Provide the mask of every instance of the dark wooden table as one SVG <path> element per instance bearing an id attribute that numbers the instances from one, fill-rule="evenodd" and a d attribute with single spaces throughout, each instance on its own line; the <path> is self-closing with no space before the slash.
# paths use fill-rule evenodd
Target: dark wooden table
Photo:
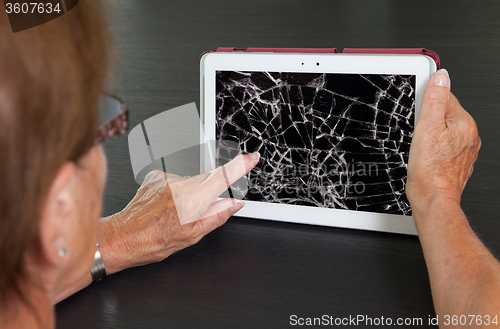
<path id="1" fill-rule="evenodd" d="M 473 228 L 492 252 L 498 255 L 500 251 L 500 223 L 497 216 L 500 212 L 500 154 L 499 150 L 500 124 L 500 1 L 483 1 L 346 1 L 209 1 L 115 0 L 115 14 L 112 24 L 116 36 L 118 58 L 111 90 L 122 97 L 130 106 L 132 127 L 155 114 L 194 101 L 199 105 L 199 56 L 203 51 L 221 46 L 248 47 L 425 47 L 438 52 L 452 79 L 452 90 L 477 122 L 483 145 L 472 177 L 464 193 L 462 204 Z M 337 317 L 364 315 L 372 317 L 421 317 L 426 328 L 428 317 L 434 314 L 427 272 L 418 238 L 411 236 L 301 225 L 237 218 L 232 218 L 227 224 L 209 235 L 196 245 L 177 253 L 160 263 L 127 270 L 94 284 L 57 305 L 58 328 L 279 328 L 289 326 L 290 316 L 319 317 L 325 314 Z M 126 136 L 105 144 L 109 165 L 109 175 L 105 198 L 105 216 L 121 210 L 133 196 L 138 186 L 133 179 Z"/>

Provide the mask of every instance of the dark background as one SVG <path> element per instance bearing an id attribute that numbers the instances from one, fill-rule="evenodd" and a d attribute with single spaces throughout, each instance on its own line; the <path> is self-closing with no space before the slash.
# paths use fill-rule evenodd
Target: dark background
<path id="1" fill-rule="evenodd" d="M 351 1 L 208 1 L 116 0 L 112 24 L 116 37 L 118 58 L 111 90 L 124 99 L 131 109 L 131 127 L 160 112 L 195 101 L 199 105 L 199 56 L 203 51 L 222 46 L 248 47 L 388 47 L 424 47 L 436 51 L 451 75 L 453 92 L 476 120 L 483 144 L 474 172 L 463 195 L 462 206 L 473 228 L 496 256 L 500 251 L 500 225 L 496 218 L 500 208 L 500 187 L 498 146 L 500 118 L 498 111 L 500 79 L 499 55 L 500 35 L 500 1 Z M 411 236 L 291 224 L 232 217 L 227 224 L 209 235 L 196 245 L 177 253 L 160 263 L 127 270 L 109 277 L 72 296 L 57 306 L 58 328 L 277 328 L 289 326 L 289 316 L 295 314 L 301 317 L 318 317 L 326 314 L 338 317 L 361 314 L 377 317 L 422 317 L 426 325 L 428 316 L 434 314 L 427 272 L 418 238 Z M 105 144 L 109 167 L 104 216 L 119 211 L 131 200 L 137 188 L 131 168 L 126 137 L 121 137 Z M 195 171 L 197 162 L 186 160 L 187 171 Z M 196 152 L 184 155 L 189 160 Z"/>

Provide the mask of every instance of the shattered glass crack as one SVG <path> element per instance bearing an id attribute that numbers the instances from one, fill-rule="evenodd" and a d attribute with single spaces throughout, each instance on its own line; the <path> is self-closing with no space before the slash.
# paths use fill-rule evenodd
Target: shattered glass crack
<path id="1" fill-rule="evenodd" d="M 407 215 L 411 215 L 411 209 L 405 193 L 406 173 L 411 139 L 413 135 L 415 114 L 415 75 L 405 75 L 252 72 L 216 71 L 216 139 L 236 142 L 243 153 L 259 151 L 262 157 L 254 170 L 249 174 L 247 200 Z M 222 155 L 226 152 L 218 152 L 217 165 L 226 163 L 231 159 Z"/>

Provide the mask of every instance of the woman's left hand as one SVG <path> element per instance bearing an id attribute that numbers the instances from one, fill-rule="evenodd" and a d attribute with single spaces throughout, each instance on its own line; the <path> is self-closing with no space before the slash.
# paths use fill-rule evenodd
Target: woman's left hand
<path id="1" fill-rule="evenodd" d="M 239 156 L 226 165 L 218 168 L 212 172 L 186 178 L 158 171 L 154 171 L 148 174 L 132 201 L 120 213 L 101 219 L 99 223 L 98 242 L 100 246 L 100 250 L 107 273 L 111 274 L 127 268 L 160 261 L 177 251 L 195 244 L 211 231 L 222 225 L 235 213 L 245 205 L 240 200 L 230 199 L 216 200 L 228 187 L 242 176 L 252 170 L 258 162 L 259 157 L 258 152 Z"/>

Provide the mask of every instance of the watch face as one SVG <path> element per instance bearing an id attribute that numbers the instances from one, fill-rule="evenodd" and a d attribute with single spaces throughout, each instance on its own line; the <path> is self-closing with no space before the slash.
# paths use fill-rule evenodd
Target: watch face
<path id="1" fill-rule="evenodd" d="M 107 276 L 107 275 L 100 253 L 99 248 L 99 244 L 97 244 L 96 249 L 96 251 L 94 255 L 94 263 L 91 269 L 91 273 L 92 279 L 93 282 L 97 281 Z"/>

